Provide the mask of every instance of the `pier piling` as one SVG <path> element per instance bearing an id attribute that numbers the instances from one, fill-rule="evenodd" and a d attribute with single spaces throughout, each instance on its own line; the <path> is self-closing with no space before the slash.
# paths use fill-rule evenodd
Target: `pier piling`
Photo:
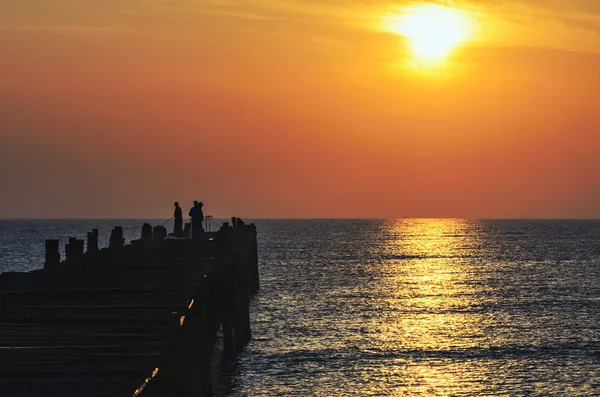
<path id="1" fill-rule="evenodd" d="M 116 249 L 123 248 L 125 241 L 123 237 L 123 228 L 118 226 L 112 230 L 109 242 L 109 248 L 114 249 Z"/>
<path id="2" fill-rule="evenodd" d="M 65 249 L 66 257 L 66 261 L 70 263 L 76 263 L 81 261 L 83 257 L 84 249 L 84 240 L 76 239 L 78 238 L 70 237 L 68 245 L 67 243 Z"/>
<path id="3" fill-rule="evenodd" d="M 45 262 L 44 267 L 48 269 L 57 267 L 60 263 L 60 254 L 59 249 L 60 241 L 57 239 L 49 239 L 45 241 Z"/>
<path id="4" fill-rule="evenodd" d="M 98 250 L 99 248 L 98 243 L 99 233 L 98 229 L 93 229 L 92 231 L 87 233 L 87 252 L 90 254 L 94 254 L 99 251 Z"/>

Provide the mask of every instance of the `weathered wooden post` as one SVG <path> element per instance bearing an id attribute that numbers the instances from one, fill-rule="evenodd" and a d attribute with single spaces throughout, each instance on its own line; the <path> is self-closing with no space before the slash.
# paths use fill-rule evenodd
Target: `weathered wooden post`
<path id="1" fill-rule="evenodd" d="M 244 302 L 243 295 L 243 281 L 241 276 L 240 261 L 237 257 L 233 265 L 233 269 L 230 270 L 230 279 L 227 281 L 229 286 L 227 299 L 229 308 L 228 309 L 231 314 L 232 321 L 232 325 L 234 333 L 235 351 L 239 352 L 243 351 L 246 340 L 245 339 L 245 333 L 243 321 L 243 311 L 242 307 Z"/>
<path id="2" fill-rule="evenodd" d="M 98 243 L 98 229 L 93 229 L 92 232 L 88 232 L 87 235 L 87 252 L 90 253 L 95 253 L 99 250 Z"/>
<path id="3" fill-rule="evenodd" d="M 66 254 L 66 261 L 71 263 L 80 261 L 82 259 L 84 251 L 84 240 L 80 240 L 74 237 L 70 237 L 68 243 L 65 248 Z"/>
<path id="4" fill-rule="evenodd" d="M 252 228 L 253 225 L 247 226 L 240 220 L 238 223 L 242 222 L 241 237 L 240 236 L 241 253 L 242 287 L 240 291 L 242 300 L 242 305 L 240 306 L 244 337 L 246 344 L 252 339 L 250 323 L 250 305 L 251 297 L 254 293 L 254 289 L 255 285 L 254 280 L 254 275 L 253 258 L 254 254 L 253 249 L 255 249 L 252 243 L 253 239 Z"/>
<path id="5" fill-rule="evenodd" d="M 167 229 L 163 226 L 155 226 L 152 232 L 152 236 L 154 240 L 162 240 L 167 237 L 168 233 Z"/>
<path id="6" fill-rule="evenodd" d="M 223 338 L 224 352 L 229 355 L 235 353 L 235 345 L 233 325 L 231 310 L 230 305 L 228 301 L 231 298 L 225 295 L 224 300 L 221 305 L 221 317 Z M 224 293 L 228 294 L 228 291 Z"/>
<path id="7" fill-rule="evenodd" d="M 125 242 L 124 238 L 123 237 L 123 228 L 119 226 L 113 228 L 110 238 L 109 243 L 109 248 L 114 249 L 118 249 L 123 247 Z"/>
<path id="8" fill-rule="evenodd" d="M 223 261 L 224 270 L 228 276 L 224 280 L 223 292 L 222 321 L 225 342 L 226 333 L 233 327 L 233 335 L 227 335 L 226 353 L 242 352 L 245 345 L 251 338 L 249 315 L 250 292 L 250 274 L 248 266 L 248 251 L 246 241 L 247 229 L 241 219 L 232 217 L 232 221 L 236 227 L 231 228 L 226 222 L 218 233 L 217 240 L 218 255 Z"/>
<path id="9" fill-rule="evenodd" d="M 252 296 L 259 292 L 260 286 L 259 278 L 258 259 L 257 229 L 255 224 L 249 225 L 250 234 L 249 238 L 250 244 L 250 269 L 252 277 L 252 283 L 250 292 Z"/>
<path id="10" fill-rule="evenodd" d="M 233 258 L 231 255 L 231 241 L 232 229 L 226 221 L 216 235 L 216 239 L 217 277 L 217 282 L 219 286 L 217 290 L 219 310 L 219 315 L 222 329 L 224 350 L 224 354 L 229 355 L 234 354 L 236 349 L 235 344 L 232 313 L 232 302 L 234 291 L 232 287 L 233 268 Z"/>
<path id="11" fill-rule="evenodd" d="M 142 227 L 141 236 L 141 240 L 147 240 L 152 239 L 152 233 L 153 229 L 151 225 L 148 223 L 144 223 Z"/>
<path id="12" fill-rule="evenodd" d="M 247 226 L 240 218 L 237 223 L 240 225 L 240 261 L 242 280 L 240 292 L 241 296 L 240 314 L 242 323 L 245 342 L 248 343 L 252 337 L 250 323 L 250 305 L 251 297 L 254 293 L 254 274 L 253 259 L 255 246 L 253 246 L 253 225 Z"/>
<path id="13" fill-rule="evenodd" d="M 199 317 L 194 313 L 188 313 L 183 324 L 180 328 L 180 335 L 177 365 L 177 374 L 176 395 L 193 397 L 200 396 L 213 396 L 212 381 L 210 374 L 210 352 L 203 347 L 204 342 L 202 332 L 202 325 Z M 167 390 L 169 396 L 174 390 Z"/>
<path id="14" fill-rule="evenodd" d="M 44 267 L 50 269 L 57 267 L 60 263 L 60 254 L 59 249 L 60 241 L 57 239 L 47 239 L 45 242 L 45 260 Z"/>
<path id="15" fill-rule="evenodd" d="M 87 252 L 90 253 L 92 252 L 93 248 L 92 249 L 93 241 L 93 236 L 92 232 L 87 232 Z"/>
<path id="16" fill-rule="evenodd" d="M 73 257 L 72 249 L 73 251 L 74 246 L 70 244 L 77 238 L 73 237 L 68 238 L 68 242 L 65 246 L 65 260 L 68 261 L 70 260 L 68 259 Z"/>

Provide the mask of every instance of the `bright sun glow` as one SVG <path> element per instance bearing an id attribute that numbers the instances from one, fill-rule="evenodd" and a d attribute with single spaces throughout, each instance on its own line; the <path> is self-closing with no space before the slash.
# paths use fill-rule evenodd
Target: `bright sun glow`
<path id="1" fill-rule="evenodd" d="M 430 4 L 403 9 L 401 13 L 388 17 L 385 23 L 385 30 L 407 37 L 410 41 L 413 54 L 417 57 L 428 59 L 438 59 L 448 56 L 456 47 L 469 38 L 471 21 L 466 13 L 458 9 Z"/>

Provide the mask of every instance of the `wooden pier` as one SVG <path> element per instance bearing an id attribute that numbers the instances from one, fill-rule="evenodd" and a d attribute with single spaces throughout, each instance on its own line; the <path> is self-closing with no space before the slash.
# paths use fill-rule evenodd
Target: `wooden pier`
<path id="1" fill-rule="evenodd" d="M 211 360 L 218 335 L 222 335 L 224 355 L 236 355 L 251 339 L 249 303 L 259 287 L 257 253 L 256 226 L 246 224 L 238 218 L 232 218 L 232 226 L 227 223 L 217 232 L 197 234 L 194 238 L 170 238 L 163 227 L 144 225 L 140 239 L 125 245 L 122 227 L 113 228 L 108 248 L 98 249 L 98 230 L 88 232 L 86 253 L 83 240 L 71 238 L 66 246 L 66 260 L 60 260 L 58 240 L 47 240 L 45 269 L 26 273 L 0 273 L 0 397 L 53 397 L 212 396 Z"/>

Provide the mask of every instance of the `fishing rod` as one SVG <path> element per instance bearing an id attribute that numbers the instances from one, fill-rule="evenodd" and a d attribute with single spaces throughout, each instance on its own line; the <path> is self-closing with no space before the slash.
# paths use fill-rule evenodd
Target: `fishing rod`
<path id="1" fill-rule="evenodd" d="M 160 226 L 161 226 L 167 223 L 175 218 L 176 217 L 173 217 L 164 222 L 159 225 Z"/>

